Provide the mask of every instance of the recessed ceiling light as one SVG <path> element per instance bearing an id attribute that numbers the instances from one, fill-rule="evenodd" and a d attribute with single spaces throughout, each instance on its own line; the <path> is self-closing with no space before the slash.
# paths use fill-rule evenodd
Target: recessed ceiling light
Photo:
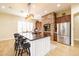
<path id="1" fill-rule="evenodd" d="M 6 6 L 2 6 L 0 7 L 4 9 L 5 7 Z"/>
<path id="2" fill-rule="evenodd" d="M 34 8 L 37 6 L 33 5 L 31 6 Z"/>
<path id="3" fill-rule="evenodd" d="M 57 7 L 60 7 L 62 5 L 58 4 L 57 3 Z"/>
<path id="4" fill-rule="evenodd" d="M 19 11 L 22 13 L 24 13 L 24 10 Z"/>
<path id="5" fill-rule="evenodd" d="M 47 13 L 47 11 L 43 11 L 46 13 Z"/>
<path id="6" fill-rule="evenodd" d="M 9 5 L 9 9 L 12 9 L 11 5 L 10 7 Z"/>

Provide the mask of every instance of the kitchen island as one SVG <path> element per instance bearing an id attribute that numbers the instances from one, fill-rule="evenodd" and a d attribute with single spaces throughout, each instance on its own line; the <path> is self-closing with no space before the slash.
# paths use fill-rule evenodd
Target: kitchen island
<path id="1" fill-rule="evenodd" d="M 31 45 L 30 50 L 31 56 L 45 56 L 50 50 L 51 49 L 50 36 L 44 37 L 37 37 L 36 35 L 29 33 L 30 34 L 27 33 L 22 35 L 24 35 L 24 36 L 29 38 L 29 41 Z M 31 36 L 27 36 L 27 34 L 29 35 Z"/>
<path id="2" fill-rule="evenodd" d="M 31 48 L 30 47 L 31 55 L 32 56 L 42 56 L 46 55 L 50 50 L 51 49 L 50 45 L 51 47 L 50 42 L 50 37 L 42 37 L 44 38 L 33 39 L 35 40 L 30 40 Z"/>

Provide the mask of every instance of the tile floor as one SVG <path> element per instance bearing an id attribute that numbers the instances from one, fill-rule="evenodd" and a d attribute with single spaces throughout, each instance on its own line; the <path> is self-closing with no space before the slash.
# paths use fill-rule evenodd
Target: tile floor
<path id="1" fill-rule="evenodd" d="M 50 51 L 47 55 L 50 56 L 79 56 L 79 42 L 78 41 L 74 41 L 75 43 L 75 45 L 74 46 L 70 46 L 64 45 L 60 43 L 55 42 L 51 43 L 53 44 L 52 47 L 53 45 L 58 46 L 56 48 Z"/>
<path id="2" fill-rule="evenodd" d="M 72 47 L 73 46 L 68 46 L 60 43 L 54 42 L 52 42 L 52 46 L 54 46 L 54 48 L 50 50 L 48 54 L 45 55 L 48 56 L 79 56 L 79 42 L 77 41 L 75 41 L 75 45 Z M 14 40 L 3 40 L 5 41 L 0 41 L 0 56 L 14 56 Z"/>

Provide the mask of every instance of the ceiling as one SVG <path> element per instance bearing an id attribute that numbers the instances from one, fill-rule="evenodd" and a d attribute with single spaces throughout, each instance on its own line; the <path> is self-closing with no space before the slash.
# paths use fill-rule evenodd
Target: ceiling
<path id="1" fill-rule="evenodd" d="M 40 17 L 51 12 L 56 12 L 62 10 L 69 9 L 71 5 L 72 4 L 65 3 L 59 4 L 62 6 L 57 7 L 57 3 L 33 3 L 32 2 L 31 7 L 30 13 L 35 14 L 33 15 L 37 18 L 41 18 Z M 28 10 L 27 3 L 0 3 L 0 12 L 4 12 L 7 13 L 12 14 L 23 17 L 26 17 L 27 13 L 27 8 Z"/>

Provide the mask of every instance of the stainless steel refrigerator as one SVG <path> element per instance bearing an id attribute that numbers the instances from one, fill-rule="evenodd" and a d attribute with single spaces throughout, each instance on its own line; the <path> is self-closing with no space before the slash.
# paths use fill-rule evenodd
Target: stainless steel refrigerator
<path id="1" fill-rule="evenodd" d="M 71 39 L 70 35 L 71 37 L 70 26 L 70 22 L 66 22 L 62 23 L 58 23 L 57 26 L 57 41 L 64 44 L 70 45 L 71 43 Z"/>

